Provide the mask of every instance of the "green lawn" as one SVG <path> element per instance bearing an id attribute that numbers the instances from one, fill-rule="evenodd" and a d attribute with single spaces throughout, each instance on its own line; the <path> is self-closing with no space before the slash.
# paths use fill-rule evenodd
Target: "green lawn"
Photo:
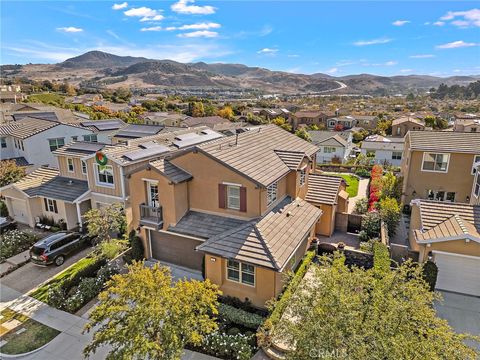
<path id="1" fill-rule="evenodd" d="M 16 327 L 8 331 L 2 326 L 2 335 L 0 340 L 7 342 L 0 349 L 1 353 L 13 355 L 26 353 L 34 350 L 48 343 L 60 333 L 58 330 L 51 328 L 12 310 L 7 308 L 0 313 L 3 317 L 1 320 L 2 324 L 11 320 L 16 320 L 21 323 Z M 25 329 L 22 333 L 17 333 L 20 329 Z"/>
<path id="2" fill-rule="evenodd" d="M 325 172 L 324 174 L 343 178 L 346 181 L 347 185 L 346 191 L 348 192 L 350 198 L 357 196 L 358 192 L 359 182 L 359 178 L 353 175 L 344 174 L 332 173 L 327 173 Z"/>
<path id="3" fill-rule="evenodd" d="M 32 297 L 43 302 L 47 302 L 48 298 L 48 293 L 49 289 L 60 285 L 62 281 L 68 279 L 72 279 L 79 271 L 84 269 L 98 260 L 94 257 L 87 257 L 83 258 L 69 267 L 46 283 L 41 286 L 28 295 Z"/>

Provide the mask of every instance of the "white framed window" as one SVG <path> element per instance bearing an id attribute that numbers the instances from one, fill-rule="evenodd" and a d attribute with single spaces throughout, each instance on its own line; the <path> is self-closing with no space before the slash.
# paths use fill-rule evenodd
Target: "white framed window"
<path id="1" fill-rule="evenodd" d="M 474 175 L 477 171 L 477 170 L 473 165 L 477 164 L 475 163 L 480 163 L 480 155 L 476 155 L 475 154 L 473 164 L 472 166 L 472 170 L 471 174 Z M 3 148 L 3 145 L 2 146 Z"/>
<path id="2" fill-rule="evenodd" d="M 480 174 L 477 174 L 476 177 L 476 179 L 474 183 L 474 195 L 477 199 L 480 195 Z"/>
<path id="3" fill-rule="evenodd" d="M 324 149 L 324 153 L 334 153 L 336 150 L 336 148 L 334 147 L 325 146 Z"/>
<path id="4" fill-rule="evenodd" d="M 95 134 L 85 134 L 87 135 L 83 135 L 83 140 L 87 142 L 98 142 L 97 137 L 97 135 Z"/>
<path id="5" fill-rule="evenodd" d="M 85 161 L 81 160 L 82 174 L 86 175 L 87 173 L 87 163 Z"/>
<path id="6" fill-rule="evenodd" d="M 48 198 L 44 198 L 44 202 L 45 210 L 48 212 L 58 213 L 57 203 L 56 200 Z"/>
<path id="7" fill-rule="evenodd" d="M 329 126 L 330 127 L 334 127 L 336 125 L 336 121 L 334 120 L 332 120 L 328 122 Z"/>
<path id="8" fill-rule="evenodd" d="M 58 149 L 59 148 L 63 147 L 65 145 L 64 138 L 57 138 L 53 139 L 49 139 L 48 141 L 49 141 L 50 152 L 51 150 L 52 152 Z"/>
<path id="9" fill-rule="evenodd" d="M 78 136 L 71 136 L 71 140 L 73 141 L 77 141 L 78 140 Z"/>
<path id="10" fill-rule="evenodd" d="M 233 260 L 227 260 L 227 279 L 231 281 L 237 282 L 251 286 L 255 286 L 255 267 L 252 265 L 240 262 Z"/>
<path id="11" fill-rule="evenodd" d="M 236 210 L 240 210 L 240 186 L 231 185 L 227 185 L 226 188 L 227 200 L 226 202 L 227 208 Z"/>
<path id="12" fill-rule="evenodd" d="M 74 162 L 73 158 L 67 158 L 67 166 L 68 172 L 74 172 L 75 168 L 74 170 Z"/>
<path id="13" fill-rule="evenodd" d="M 454 202 L 455 200 L 456 193 L 454 192 L 449 192 L 437 190 L 427 190 L 427 199 L 432 200 L 439 201 L 443 201 Z"/>
<path id="14" fill-rule="evenodd" d="M 306 178 L 307 174 L 306 176 L 307 169 L 305 166 L 304 168 L 300 170 L 300 186 L 303 186 L 306 182 Z"/>
<path id="15" fill-rule="evenodd" d="M 392 152 L 392 160 L 401 160 L 402 158 L 402 152 Z"/>
<path id="16" fill-rule="evenodd" d="M 114 179 L 113 168 L 111 165 L 107 165 L 103 166 L 96 164 L 97 174 L 97 184 L 103 186 L 107 186 L 112 187 L 114 184 Z"/>
<path id="17" fill-rule="evenodd" d="M 267 187 L 267 206 L 269 206 L 274 202 L 277 200 L 277 196 L 278 182 L 274 182 Z"/>
<path id="18" fill-rule="evenodd" d="M 449 154 L 437 153 L 423 153 L 422 171 L 439 172 L 444 172 L 444 173 L 448 172 Z"/>
<path id="19" fill-rule="evenodd" d="M 2 137 L 0 139 L 1 148 L 6 148 L 7 146 L 6 138 Z"/>
<path id="20" fill-rule="evenodd" d="M 397 135 L 400 135 L 401 133 L 401 128 L 399 127 L 397 127 Z"/>

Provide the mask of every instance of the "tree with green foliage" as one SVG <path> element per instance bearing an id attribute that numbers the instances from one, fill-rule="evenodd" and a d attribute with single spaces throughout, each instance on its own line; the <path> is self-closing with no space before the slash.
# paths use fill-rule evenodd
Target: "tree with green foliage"
<path id="1" fill-rule="evenodd" d="M 225 106 L 225 107 L 219 110 L 218 109 L 217 115 L 221 117 L 226 119 L 233 120 L 234 117 L 234 113 L 231 107 L 229 106 Z"/>
<path id="2" fill-rule="evenodd" d="M 378 209 L 381 220 L 383 220 L 387 227 L 389 236 L 395 235 L 401 216 L 401 210 L 399 204 L 395 198 L 386 197 L 382 199 L 378 202 Z"/>
<path id="3" fill-rule="evenodd" d="M 377 125 L 374 131 L 375 134 L 384 135 L 392 135 L 392 125 L 393 121 L 391 120 L 385 119 L 381 119 L 381 120 L 377 122 Z"/>
<path id="4" fill-rule="evenodd" d="M 306 141 L 311 142 L 312 140 L 310 134 L 306 130 L 302 128 L 303 129 L 298 129 L 295 131 L 295 135 Z"/>
<path id="5" fill-rule="evenodd" d="M 290 132 L 292 131 L 292 127 L 288 122 L 287 120 L 282 117 L 277 117 L 271 120 L 272 123 Z M 306 132 L 305 129 L 304 131 Z"/>
<path id="6" fill-rule="evenodd" d="M 361 227 L 362 230 L 359 235 L 361 241 L 366 241 L 373 238 L 379 237 L 380 233 L 381 224 L 381 220 L 378 211 L 372 211 L 365 214 L 362 220 Z"/>
<path id="7" fill-rule="evenodd" d="M 26 175 L 24 167 L 19 167 L 14 160 L 5 160 L 0 162 L 0 187 L 2 187 L 16 182 L 22 179 Z"/>
<path id="8" fill-rule="evenodd" d="M 188 108 L 188 115 L 192 116 L 193 117 L 201 117 L 205 116 L 204 106 L 202 102 L 196 101 L 194 102 L 190 102 Z"/>
<path id="9" fill-rule="evenodd" d="M 402 359 L 429 359 L 474 360 L 479 355 L 478 351 L 466 344 L 464 340 L 480 341 L 479 337 L 456 333 L 445 319 L 438 318 L 432 303 L 441 296 L 428 290 L 428 286 L 424 281 L 421 268 L 408 261 L 392 270 L 383 265 L 367 270 L 355 267 L 346 267 L 344 254 L 335 253 L 334 258 L 322 258 L 320 264 L 311 265 L 309 280 L 302 283 L 301 291 L 297 291 L 290 301 L 288 309 L 289 316 L 283 318 L 274 330 L 275 335 L 282 339 L 282 343 L 292 349 L 287 355 L 287 359 L 337 358 L 354 360 L 373 359 L 393 360 Z"/>
<path id="10" fill-rule="evenodd" d="M 358 143 L 364 140 L 369 134 L 370 133 L 366 130 L 359 130 L 361 131 L 356 131 L 352 133 L 353 142 Z"/>
<path id="11" fill-rule="evenodd" d="M 125 226 L 126 221 L 123 207 L 119 204 L 114 204 L 100 208 L 93 208 L 89 210 L 83 215 L 87 226 L 88 236 L 95 237 L 100 241 L 109 241 L 112 239 L 112 235 L 121 231 Z"/>
<path id="12" fill-rule="evenodd" d="M 402 184 L 401 178 L 397 177 L 393 172 L 387 171 L 381 178 L 382 185 L 381 186 L 381 198 L 388 198 L 386 197 L 394 198 L 400 201 L 401 193 L 401 182 Z"/>
<path id="13" fill-rule="evenodd" d="M 145 267 L 142 262 L 135 262 L 128 266 L 128 273 L 113 276 L 107 284 L 107 288 L 99 296 L 99 302 L 90 315 L 90 321 L 86 326 L 85 331 L 94 331 L 92 342 L 83 350 L 86 357 L 96 352 L 97 349 L 105 345 L 111 345 L 106 359 L 147 359 L 172 360 L 180 359 L 184 348 L 188 343 L 199 347 L 204 337 L 217 329 L 217 324 L 213 316 L 218 314 L 217 305 L 218 287 L 209 281 L 180 280 L 173 284 L 169 267 L 156 265 L 152 268 Z"/>

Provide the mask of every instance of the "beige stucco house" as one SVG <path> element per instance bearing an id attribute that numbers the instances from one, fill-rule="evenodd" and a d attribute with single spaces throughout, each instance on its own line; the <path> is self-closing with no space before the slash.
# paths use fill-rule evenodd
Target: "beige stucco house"
<path id="1" fill-rule="evenodd" d="M 416 118 L 408 116 L 409 117 L 403 117 L 393 120 L 392 125 L 392 137 L 403 137 L 410 131 L 420 131 L 425 130 L 425 126 L 423 122 L 422 122 Z"/>

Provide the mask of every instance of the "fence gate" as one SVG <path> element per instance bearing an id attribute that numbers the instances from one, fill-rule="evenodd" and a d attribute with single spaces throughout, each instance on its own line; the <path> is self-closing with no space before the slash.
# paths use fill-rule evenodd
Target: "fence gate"
<path id="1" fill-rule="evenodd" d="M 360 232 L 361 229 L 362 217 L 363 219 L 362 215 L 352 214 L 348 214 L 348 221 L 347 228 L 347 232 L 353 233 L 357 233 Z"/>

